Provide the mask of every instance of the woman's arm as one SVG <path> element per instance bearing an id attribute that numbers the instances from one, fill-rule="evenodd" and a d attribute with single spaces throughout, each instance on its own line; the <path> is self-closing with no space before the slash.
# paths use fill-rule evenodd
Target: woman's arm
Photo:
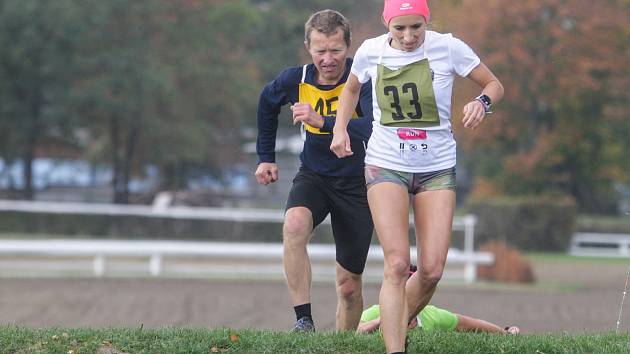
<path id="1" fill-rule="evenodd" d="M 351 73 L 340 96 L 340 100 L 337 109 L 337 113 L 335 125 L 333 129 L 333 139 L 331 143 L 330 150 L 334 152 L 337 157 L 341 158 L 352 155 L 353 153 L 350 146 L 350 140 L 347 131 L 347 126 L 352 116 L 354 110 L 358 103 L 361 86 L 362 86 L 357 77 Z"/>
<path id="2" fill-rule="evenodd" d="M 504 93 L 504 89 L 501 83 L 485 64 L 481 63 L 473 69 L 467 77 L 483 88 L 481 95 L 487 95 L 491 100 L 492 104 L 498 103 L 503 97 Z M 474 99 L 465 105 L 463 111 L 464 116 L 462 120 L 464 127 L 469 128 L 474 130 L 482 121 L 486 114 L 484 104 L 478 100 Z"/>

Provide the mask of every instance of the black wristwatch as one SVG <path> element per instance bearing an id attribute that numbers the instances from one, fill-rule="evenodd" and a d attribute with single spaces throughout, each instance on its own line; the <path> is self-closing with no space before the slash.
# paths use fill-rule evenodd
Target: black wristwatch
<path id="1" fill-rule="evenodd" d="M 484 105 L 484 110 L 486 114 L 492 113 L 491 110 L 492 102 L 489 96 L 485 95 L 486 94 L 482 94 L 477 97 L 474 99 L 482 103 L 483 107 Z"/>

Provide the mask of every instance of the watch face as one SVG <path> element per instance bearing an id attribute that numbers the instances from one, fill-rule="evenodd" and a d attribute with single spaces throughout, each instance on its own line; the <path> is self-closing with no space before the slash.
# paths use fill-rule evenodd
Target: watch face
<path id="1" fill-rule="evenodd" d="M 477 97 L 476 96 L 476 100 L 480 101 L 484 107 L 485 112 L 488 113 L 492 113 L 490 112 L 491 104 L 491 100 L 488 95 L 483 94 Z"/>

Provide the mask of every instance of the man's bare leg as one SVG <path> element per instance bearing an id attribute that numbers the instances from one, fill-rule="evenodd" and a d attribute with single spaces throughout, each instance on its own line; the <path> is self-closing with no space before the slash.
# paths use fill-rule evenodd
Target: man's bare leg
<path id="1" fill-rule="evenodd" d="M 358 326 L 363 308 L 362 285 L 362 275 L 351 273 L 338 264 L 336 266 L 336 287 L 338 298 L 338 302 L 336 314 L 336 328 L 338 331 L 355 330 Z"/>
<path id="2" fill-rule="evenodd" d="M 294 207 L 286 211 L 283 229 L 283 265 L 290 297 L 293 305 L 294 306 L 310 303 L 311 271 L 311 266 L 309 257 L 307 251 L 307 245 L 311 237 L 313 226 L 312 216 L 309 209 L 302 207 Z"/>

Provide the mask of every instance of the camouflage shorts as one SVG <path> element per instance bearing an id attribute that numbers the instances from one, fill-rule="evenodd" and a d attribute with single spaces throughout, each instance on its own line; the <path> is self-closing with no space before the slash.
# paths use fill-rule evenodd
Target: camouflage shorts
<path id="1" fill-rule="evenodd" d="M 456 172 L 455 167 L 437 171 L 422 173 L 413 173 L 397 171 L 366 164 L 365 169 L 365 178 L 368 189 L 373 185 L 384 182 L 391 182 L 405 187 L 410 194 L 416 194 L 427 191 L 442 190 L 456 190 Z"/>

